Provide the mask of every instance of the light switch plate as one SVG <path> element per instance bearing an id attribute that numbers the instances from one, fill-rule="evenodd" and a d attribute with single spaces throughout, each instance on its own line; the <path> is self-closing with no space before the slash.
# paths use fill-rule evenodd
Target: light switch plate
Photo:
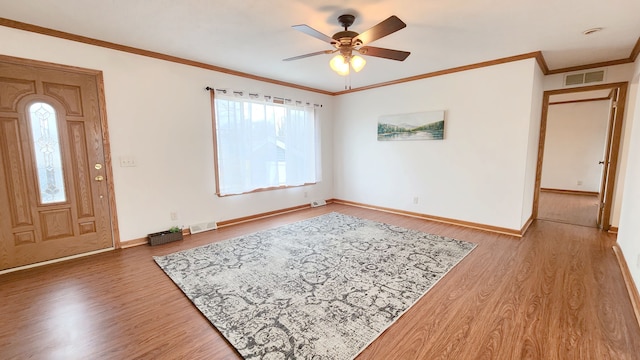
<path id="1" fill-rule="evenodd" d="M 120 167 L 135 167 L 137 166 L 135 157 L 130 156 L 121 156 L 120 159 Z"/>

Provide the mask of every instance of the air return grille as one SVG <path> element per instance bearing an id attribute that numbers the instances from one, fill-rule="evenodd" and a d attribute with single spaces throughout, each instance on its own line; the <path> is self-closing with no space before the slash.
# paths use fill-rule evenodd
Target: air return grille
<path id="1" fill-rule="evenodd" d="M 315 200 L 310 203 L 311 207 L 317 207 L 326 205 L 326 201 L 324 200 Z"/>
<path id="2" fill-rule="evenodd" d="M 216 229 L 217 227 L 216 223 L 213 221 L 209 222 L 196 224 L 190 226 L 190 233 L 193 234 Z"/>
<path id="3" fill-rule="evenodd" d="M 605 71 L 603 70 L 594 71 L 581 73 L 569 74 L 565 76 L 564 86 L 569 86 L 592 83 L 600 82 L 604 81 Z"/>

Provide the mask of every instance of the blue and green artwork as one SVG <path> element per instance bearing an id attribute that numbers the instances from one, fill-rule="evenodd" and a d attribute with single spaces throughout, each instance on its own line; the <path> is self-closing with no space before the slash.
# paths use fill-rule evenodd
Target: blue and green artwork
<path id="1" fill-rule="evenodd" d="M 407 140 L 442 140 L 444 137 L 444 131 L 445 111 L 434 111 L 380 116 L 378 123 L 378 141 L 384 141 Z"/>

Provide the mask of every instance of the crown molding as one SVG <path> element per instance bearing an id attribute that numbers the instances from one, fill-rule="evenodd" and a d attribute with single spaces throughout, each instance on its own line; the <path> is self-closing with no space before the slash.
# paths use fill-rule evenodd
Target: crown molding
<path id="1" fill-rule="evenodd" d="M 634 62 L 628 58 L 624 58 L 626 59 L 621 59 L 608 61 L 589 64 L 575 66 L 549 70 L 548 75 L 564 73 L 591 69 L 619 65 L 630 63 Z"/>
<path id="2" fill-rule="evenodd" d="M 540 51 L 532 52 L 483 62 L 432 72 L 400 79 L 356 88 L 337 92 L 333 95 L 339 95 L 361 91 L 409 82 L 434 77 L 465 71 L 477 69 L 490 66 L 528 59 L 533 57 L 544 73 L 547 68 L 546 63 L 542 54 Z"/>
<path id="3" fill-rule="evenodd" d="M 26 31 L 92 45 L 148 57 L 186 65 L 205 69 L 260 81 L 327 95 L 332 95 L 332 92 L 281 81 L 255 75 L 225 68 L 209 64 L 151 51 L 133 47 L 110 42 L 74 34 L 30 24 L 12 20 L 0 17 L 0 26 L 3 26 Z"/>
<path id="4" fill-rule="evenodd" d="M 631 52 L 629 59 L 633 62 L 635 62 L 637 59 L 640 53 L 640 36 Z"/>
<path id="5" fill-rule="evenodd" d="M 640 53 L 640 39 L 639 37 L 628 58 L 596 63 L 550 70 L 541 51 L 537 51 L 488 61 L 436 71 L 395 80 L 374 84 L 353 89 L 335 92 L 309 87 L 255 75 L 205 63 L 156 52 L 110 42 L 17 21 L 0 17 L 0 26 L 12 28 L 73 41 L 91 45 L 134 54 L 218 72 L 273 84 L 326 95 L 335 96 L 408 82 L 470 70 L 516 61 L 534 58 L 542 72 L 546 75 L 631 63 L 635 61 Z"/>

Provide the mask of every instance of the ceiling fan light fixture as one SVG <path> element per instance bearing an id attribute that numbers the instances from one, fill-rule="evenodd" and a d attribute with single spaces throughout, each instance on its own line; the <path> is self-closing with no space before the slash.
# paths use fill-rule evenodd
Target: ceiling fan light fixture
<path id="1" fill-rule="evenodd" d="M 329 64 L 332 70 L 342 76 L 349 76 L 351 67 L 356 72 L 361 71 L 367 62 L 361 57 L 353 54 L 354 52 L 365 55 L 399 61 L 404 61 L 411 52 L 367 46 L 368 44 L 393 33 L 406 27 L 406 24 L 395 15 L 391 16 L 362 33 L 358 33 L 348 29 L 354 22 L 356 16 L 349 14 L 345 14 L 337 17 L 344 30 L 336 33 L 331 37 L 320 32 L 305 24 L 294 25 L 293 28 L 306 34 L 316 38 L 333 46 L 333 50 L 318 51 L 298 56 L 283 59 L 283 61 L 288 61 L 301 59 L 317 55 L 339 53 L 330 60 Z"/>
<path id="2" fill-rule="evenodd" d="M 351 57 L 350 62 L 352 68 L 357 72 L 361 71 L 364 67 L 366 63 L 365 59 L 357 55 Z"/>
<path id="3" fill-rule="evenodd" d="M 329 64 L 332 70 L 333 70 L 337 73 L 342 76 L 345 76 L 349 74 L 349 62 L 347 62 L 345 57 L 342 55 L 338 54 L 331 59 Z"/>

